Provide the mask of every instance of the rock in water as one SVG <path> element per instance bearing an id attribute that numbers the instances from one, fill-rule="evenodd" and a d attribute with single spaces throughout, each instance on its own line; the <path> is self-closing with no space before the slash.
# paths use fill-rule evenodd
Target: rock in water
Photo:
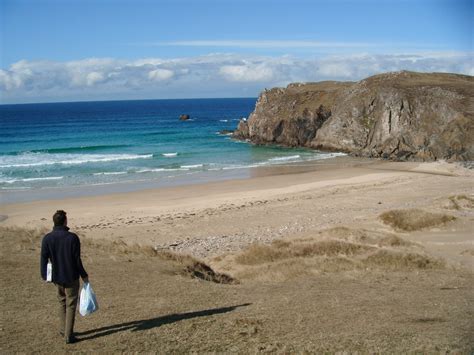
<path id="1" fill-rule="evenodd" d="M 439 159 L 462 160 L 474 160 L 474 77 L 470 76 L 444 73 L 419 73 L 403 71 L 378 75 L 356 82 L 335 82 L 331 81 L 301 84 L 291 84 L 284 88 L 276 88 L 262 92 L 259 97 L 255 109 L 247 121 L 241 120 L 234 134 L 234 138 L 247 139 L 258 144 L 274 143 L 289 146 L 303 146 L 324 150 L 348 152 L 358 156 L 379 157 L 396 160 L 434 160 Z"/>
<path id="2" fill-rule="evenodd" d="M 190 119 L 190 115 L 188 114 L 182 114 L 179 116 L 179 120 L 184 121 L 188 120 Z"/>
<path id="3" fill-rule="evenodd" d="M 242 118 L 239 122 L 237 129 L 233 134 L 233 137 L 239 139 L 248 139 L 249 137 L 249 132 L 248 121 L 243 119 Z"/>
<path id="4" fill-rule="evenodd" d="M 217 132 L 221 135 L 231 135 L 235 132 L 232 130 L 224 129 Z"/>

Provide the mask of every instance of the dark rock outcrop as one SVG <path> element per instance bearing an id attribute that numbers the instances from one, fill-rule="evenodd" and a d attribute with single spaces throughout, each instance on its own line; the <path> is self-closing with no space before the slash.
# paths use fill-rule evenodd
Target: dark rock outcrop
<path id="1" fill-rule="evenodd" d="M 224 129 L 219 131 L 218 130 L 218 134 L 223 135 L 233 135 L 234 131 L 232 130 Z"/>
<path id="2" fill-rule="evenodd" d="M 190 119 L 190 115 L 186 114 L 182 114 L 179 116 L 179 120 L 184 121 L 185 121 Z"/>
<path id="3" fill-rule="evenodd" d="M 474 160 L 474 77 L 454 74 L 434 73 L 417 73 L 404 71 L 373 76 L 358 82 L 325 82 L 301 84 L 291 84 L 286 88 L 276 88 L 262 92 L 258 100 L 254 111 L 247 121 L 241 120 L 234 134 L 234 138 L 247 139 L 258 144 L 279 144 L 287 146 L 302 146 L 325 150 L 350 152 L 355 155 L 370 157 L 379 157 L 397 160 L 433 160 L 440 159 L 463 160 Z"/>

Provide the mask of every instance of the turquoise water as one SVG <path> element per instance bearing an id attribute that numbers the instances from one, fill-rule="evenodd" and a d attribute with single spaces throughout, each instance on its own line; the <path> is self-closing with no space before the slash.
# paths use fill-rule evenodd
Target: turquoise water
<path id="1" fill-rule="evenodd" d="M 203 99 L 94 102 L 14 105 L 0 105 L 0 189 L 5 190 L 21 190 L 90 185 L 101 185 L 125 182 L 171 180 L 181 176 L 205 173 L 209 177 L 214 172 L 319 159 L 332 156 L 311 150 L 255 146 L 248 143 L 237 141 L 224 134 L 218 134 L 222 130 L 234 130 L 242 117 L 248 117 L 255 105 L 256 98 L 241 98 L 237 99 Z M 191 119 L 183 122 L 178 119 L 181 114 L 189 114 Z"/>

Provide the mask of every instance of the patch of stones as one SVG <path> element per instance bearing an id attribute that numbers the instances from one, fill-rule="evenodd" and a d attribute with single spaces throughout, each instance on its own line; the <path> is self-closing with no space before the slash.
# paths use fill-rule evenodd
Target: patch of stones
<path id="1" fill-rule="evenodd" d="M 179 253 L 191 255 L 195 257 L 204 259 L 218 256 L 224 254 L 233 253 L 237 252 L 254 243 L 263 244 L 268 244 L 289 234 L 293 234 L 296 232 L 300 232 L 304 229 L 302 223 L 295 222 L 281 226 L 277 229 L 261 228 L 253 234 L 243 234 L 223 235 L 203 237 L 188 237 L 184 240 L 176 241 L 169 243 L 155 245 L 155 250 L 168 250 Z"/>
<path id="2" fill-rule="evenodd" d="M 188 237 L 186 240 L 165 244 L 160 244 L 154 247 L 157 250 L 170 250 L 178 253 L 189 254 L 195 257 L 203 259 L 229 253 L 233 253 L 238 251 L 253 243 L 267 244 L 276 238 L 269 235 L 254 236 L 241 234 L 237 234 L 235 235 L 211 236 L 204 238 L 192 238 Z"/>

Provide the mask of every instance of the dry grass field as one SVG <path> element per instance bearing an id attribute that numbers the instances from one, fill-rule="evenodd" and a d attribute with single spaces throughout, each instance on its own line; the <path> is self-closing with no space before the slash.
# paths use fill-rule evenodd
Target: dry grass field
<path id="1" fill-rule="evenodd" d="M 194 352 L 252 352 L 275 353 L 326 351 L 403 352 L 408 350 L 426 352 L 471 351 L 473 342 L 474 277 L 472 273 L 451 268 L 442 261 L 426 254 L 421 247 L 392 234 L 387 235 L 368 231 L 337 228 L 323 231 L 318 235 L 289 242 L 277 241 L 269 245 L 254 245 L 235 255 L 217 259 L 228 275 L 216 272 L 204 263 L 188 256 L 157 252 L 147 247 L 106 242 L 99 243 L 83 238 L 83 252 L 100 305 L 100 311 L 87 317 L 77 317 L 76 329 L 80 343 L 66 346 L 57 333 L 54 287 L 39 280 L 38 264 L 40 239 L 44 231 L 2 227 L 0 231 L 2 256 L 1 274 L 2 286 L 0 349 L 2 353 L 25 352 L 92 351 L 107 352 L 126 351 L 171 353 Z"/>

